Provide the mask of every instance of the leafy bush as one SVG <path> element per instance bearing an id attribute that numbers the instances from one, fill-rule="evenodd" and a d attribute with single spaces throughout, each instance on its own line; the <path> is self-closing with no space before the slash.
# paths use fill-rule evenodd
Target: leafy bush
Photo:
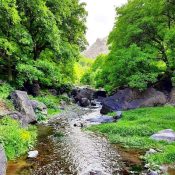
<path id="1" fill-rule="evenodd" d="M 79 3 L 79 0 L 69 1 L 65 0 L 59 1 L 48 0 L 43 2 L 43 0 L 38 0 L 37 5 L 35 0 L 25 1 L 21 0 L 17 1 L 2 1 L 0 5 L 0 16 L 1 20 L 0 27 L 0 63 L 1 67 L 0 72 L 0 79 L 7 80 L 10 84 L 14 84 L 21 88 L 26 84 L 31 83 L 34 81 L 38 81 L 41 86 L 48 87 L 56 87 L 66 83 L 74 81 L 73 65 L 78 58 L 80 53 L 85 47 L 87 43 L 85 36 L 86 27 L 85 24 L 87 13 L 85 9 L 85 3 Z M 30 15 L 25 11 L 31 11 Z M 33 25 L 30 24 L 32 20 Z"/>
<path id="2" fill-rule="evenodd" d="M 0 85 L 0 102 L 1 100 L 3 104 L 4 102 L 5 107 L 9 109 L 12 109 L 13 111 L 14 107 L 12 103 L 13 102 L 7 99 L 7 98 L 11 93 L 14 89 L 15 88 L 11 87 L 8 83 L 3 83 L 1 84 Z"/>
<path id="3" fill-rule="evenodd" d="M 51 95 L 47 90 L 45 91 L 41 91 L 41 95 L 37 97 L 34 97 L 30 96 L 30 98 L 38 101 L 43 103 L 47 106 L 48 110 L 48 116 L 44 115 L 39 111 L 35 112 L 37 113 L 37 120 L 39 121 L 43 121 L 47 119 L 49 117 L 57 114 L 60 113 L 59 104 L 62 98 L 61 96 L 57 97 L 59 96 L 55 96 Z"/>
<path id="4" fill-rule="evenodd" d="M 36 129 L 36 128 L 32 126 L 30 126 L 27 128 L 21 128 L 20 123 L 8 117 L 6 117 L 1 120 L 0 121 L 0 144 L 1 142 L 4 146 L 7 156 L 9 160 L 14 159 L 24 154 L 31 148 L 32 148 L 36 141 L 37 134 Z"/>
<path id="5" fill-rule="evenodd" d="M 0 84 L 0 99 L 7 99 L 7 98 L 9 95 L 13 90 L 13 88 L 7 83 L 2 83 L 4 84 Z"/>

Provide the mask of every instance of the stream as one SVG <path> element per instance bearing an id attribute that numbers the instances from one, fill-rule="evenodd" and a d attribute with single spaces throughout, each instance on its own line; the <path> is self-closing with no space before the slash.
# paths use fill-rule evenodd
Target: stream
<path id="1" fill-rule="evenodd" d="M 101 136 L 85 130 L 81 128 L 81 122 L 91 117 L 95 116 L 100 115 L 99 109 L 84 109 L 74 106 L 67 109 L 61 114 L 52 118 L 47 124 L 38 126 L 38 143 L 35 149 L 39 151 L 39 156 L 35 159 L 27 159 L 25 156 L 15 161 L 9 162 L 8 166 L 7 175 L 115 175 L 140 174 L 133 170 L 134 166 L 142 164 L 139 159 L 139 154 L 132 152 L 129 153 L 125 152 L 123 157 L 121 156 L 120 151 L 116 146 L 112 145 L 107 141 L 105 137 Z M 131 157 L 133 164 L 127 164 L 127 161 L 124 161 L 124 158 L 129 159 Z M 91 123 L 86 123 L 87 126 Z M 78 126 L 80 123 L 80 127 Z"/>

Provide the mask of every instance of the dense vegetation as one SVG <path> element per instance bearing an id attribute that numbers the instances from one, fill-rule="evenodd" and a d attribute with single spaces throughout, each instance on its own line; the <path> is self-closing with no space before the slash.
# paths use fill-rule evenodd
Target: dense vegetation
<path id="1" fill-rule="evenodd" d="M 86 29 L 85 22 L 87 13 L 84 8 L 85 4 L 83 3 L 79 3 L 79 0 L 71 0 L 73 1 L 65 0 L 62 1 L 58 0 L 38 0 L 37 2 L 34 0 L 1 0 L 0 5 L 0 79 L 5 80 L 18 87 L 25 87 L 36 82 L 45 87 L 59 88 L 61 86 L 75 81 L 73 65 L 74 63 L 79 57 L 79 53 L 84 49 L 86 44 L 85 33 Z"/>
<path id="2" fill-rule="evenodd" d="M 150 138 L 151 135 L 161 130 L 169 128 L 175 130 L 175 107 L 166 106 L 168 107 L 146 108 L 138 109 L 124 112 L 122 119 L 116 123 L 106 124 L 94 126 L 91 127 L 90 130 L 100 132 L 106 135 L 112 143 L 122 144 L 121 145 L 127 148 L 132 148 L 136 149 L 147 150 L 151 148 L 158 150 L 158 153 L 149 155 L 145 157 L 148 162 L 153 166 L 159 164 L 159 165 L 166 164 L 175 163 L 175 143 L 170 143 L 162 141 L 158 142 Z"/>
<path id="3" fill-rule="evenodd" d="M 76 80 L 75 83 L 78 84 L 91 84 L 87 82 L 82 82 L 82 78 L 83 78 L 86 73 L 87 75 L 87 73 L 92 65 L 94 61 L 93 59 L 86 58 L 82 56 L 81 56 L 79 60 L 79 61 L 74 64 L 74 71 Z"/>
<path id="4" fill-rule="evenodd" d="M 21 155 L 22 155 L 28 151 L 28 149 L 32 148 L 36 141 L 37 131 L 36 133 L 36 128 L 32 126 L 30 126 L 27 128 L 21 128 L 21 125 L 16 121 L 8 117 L 6 117 L 1 120 L 0 121 L 0 143 L 2 143 L 5 149 L 8 159 L 13 159 Z"/>
<path id="5" fill-rule="evenodd" d="M 80 63 L 76 63 L 80 58 L 80 52 L 84 50 L 87 44 L 85 36 L 86 29 L 86 25 L 85 25 L 87 13 L 85 10 L 85 4 L 79 2 L 79 0 L 29 0 L 1 0 L 0 3 L 0 114 L 6 111 L 13 111 L 14 109 L 12 102 L 8 99 L 7 99 L 13 90 L 18 89 L 27 90 L 27 91 L 36 84 L 41 87 L 40 96 L 36 97 L 29 97 L 44 103 L 48 109 L 48 116 L 36 111 L 37 117 L 39 121 L 58 113 L 60 110 L 58 107 L 60 100 L 67 100 L 66 96 L 54 96 L 46 89 L 54 89 L 58 92 L 62 93 L 68 89 L 70 85 L 74 83 L 78 78 L 76 65 Z M 33 146 L 36 140 L 37 131 L 33 127 L 21 128 L 20 124 L 7 116 L 0 121 L 0 144 L 2 143 L 5 149 L 8 159 L 13 159 L 25 153 Z"/>
<path id="6" fill-rule="evenodd" d="M 175 4 L 173 0 L 154 0 L 156 1 L 148 0 L 129 0 L 128 3 L 119 8 L 116 9 L 117 15 L 115 23 L 113 30 L 110 34 L 108 42 L 110 48 L 110 52 L 105 61 L 106 62 L 99 62 L 100 71 L 95 77 L 95 83 L 96 87 L 104 87 L 108 90 L 111 91 L 120 87 L 124 87 L 128 86 L 134 88 L 145 89 L 149 86 L 156 85 L 159 83 L 166 82 L 167 87 L 171 87 L 174 82 L 174 71 L 175 65 L 174 61 L 175 29 Z M 93 72 L 93 67 L 91 71 L 89 75 Z M 86 77 L 87 80 L 87 74 Z"/>

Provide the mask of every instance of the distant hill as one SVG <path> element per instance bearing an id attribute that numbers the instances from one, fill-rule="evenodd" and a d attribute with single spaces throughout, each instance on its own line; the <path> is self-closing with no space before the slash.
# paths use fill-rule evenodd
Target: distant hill
<path id="1" fill-rule="evenodd" d="M 95 43 L 91 45 L 88 49 L 83 52 L 83 55 L 88 58 L 95 58 L 100 54 L 106 54 L 108 53 L 107 38 L 108 37 L 101 39 L 97 39 Z"/>

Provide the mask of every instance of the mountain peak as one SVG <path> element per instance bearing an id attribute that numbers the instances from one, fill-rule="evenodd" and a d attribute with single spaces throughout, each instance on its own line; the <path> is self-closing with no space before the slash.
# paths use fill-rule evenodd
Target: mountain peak
<path id="1" fill-rule="evenodd" d="M 102 54 L 106 54 L 108 53 L 107 38 L 106 36 L 105 38 L 101 39 L 102 38 L 97 38 L 97 39 L 94 44 L 91 45 L 88 49 L 83 52 L 83 55 L 88 58 L 93 58 L 93 59 L 97 57 L 98 55 Z"/>

